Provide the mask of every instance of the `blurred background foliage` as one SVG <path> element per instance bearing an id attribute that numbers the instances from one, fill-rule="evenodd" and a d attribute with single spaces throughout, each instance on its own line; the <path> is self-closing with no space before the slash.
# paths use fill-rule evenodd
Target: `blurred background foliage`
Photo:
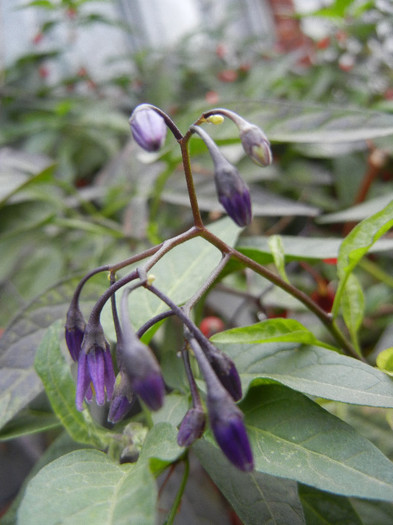
<path id="1" fill-rule="evenodd" d="M 185 229 L 191 222 L 177 145 L 171 136 L 158 156 L 142 153 L 130 140 L 127 118 L 137 103 L 148 102 L 162 107 L 185 130 L 202 111 L 218 105 L 234 109 L 263 127 L 272 141 L 275 163 L 264 171 L 244 160 L 234 127 L 208 128 L 252 187 L 256 219 L 238 244 L 251 250 L 249 236 L 283 235 L 335 239 L 344 237 L 359 220 L 381 209 L 393 196 L 392 148 L 393 76 L 393 8 L 390 0 L 313 2 L 306 12 L 302 2 L 272 0 L 258 3 L 266 24 L 262 33 L 236 33 L 232 21 L 245 16 L 241 2 L 227 2 L 232 6 L 217 23 L 195 27 L 166 45 L 145 44 L 136 24 L 129 24 L 117 2 L 117 11 L 101 9 L 111 0 L 35 0 L 17 6 L 23 11 L 39 13 L 39 25 L 25 53 L 4 65 L 0 74 L 1 111 L 0 116 L 0 328 L 4 330 L 17 313 L 38 295 L 65 278 L 81 275 L 94 267 L 127 257 L 131 253 Z M 305 316 L 298 306 L 265 286 L 245 275 L 230 274 L 197 315 L 219 315 L 229 327 L 267 316 Z M 371 359 L 391 341 L 393 286 L 389 251 L 370 257 L 359 272 L 365 295 L 365 316 L 360 333 L 361 346 Z M 334 299 L 334 256 L 298 261 L 295 255 L 286 268 L 292 282 L 329 310 Z M 78 55 L 79 37 L 99 25 L 135 44 L 110 53 L 98 70 L 90 67 L 89 57 L 84 61 L 72 59 Z M 212 167 L 201 140 L 193 139 L 191 146 L 198 196 L 207 221 L 219 217 L 222 211 L 212 196 Z M 377 413 L 382 430 L 376 437 L 386 449 L 388 431 Z M 349 413 L 361 428 L 371 414 Z M 110 37 L 95 42 L 97 56 L 104 49 Z M 229 287 L 240 290 L 230 303 L 225 299 Z M 247 2 L 249 17 L 258 2 Z M 251 288 L 255 302 L 246 302 Z M 202 2 L 207 11 L 213 2 Z"/>

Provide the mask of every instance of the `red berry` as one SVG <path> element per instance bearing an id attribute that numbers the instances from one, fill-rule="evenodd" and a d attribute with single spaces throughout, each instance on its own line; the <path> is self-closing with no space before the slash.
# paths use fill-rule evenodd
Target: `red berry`
<path id="1" fill-rule="evenodd" d="M 202 320 L 200 325 L 200 329 L 202 332 L 206 337 L 210 337 L 216 333 L 217 333 L 224 330 L 225 329 L 225 325 L 223 321 L 219 318 L 215 316 L 210 316 L 206 317 Z"/>

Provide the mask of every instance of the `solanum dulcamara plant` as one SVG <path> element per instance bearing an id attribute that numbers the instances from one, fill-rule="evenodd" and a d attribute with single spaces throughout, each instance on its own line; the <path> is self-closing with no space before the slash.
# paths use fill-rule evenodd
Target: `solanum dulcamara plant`
<path id="1" fill-rule="evenodd" d="M 244 153 L 260 168 L 273 164 L 270 142 L 263 130 L 230 109 L 215 108 L 202 113 L 183 134 L 166 112 L 148 103 L 136 106 L 129 120 L 132 138 L 145 152 L 156 153 L 163 149 L 169 129 L 179 146 L 193 221 L 189 228 L 121 261 L 91 269 L 76 285 L 66 317 L 65 338 L 73 366 L 62 357 L 57 333 L 50 330 L 38 349 L 35 365 L 55 412 L 73 439 L 94 449 L 75 450 L 49 463 L 30 481 L 18 512 L 21 525 L 30 524 L 39 516 L 42 523 L 117 523 L 157 524 L 161 493 L 174 468 L 181 465 L 180 477 L 164 522 L 174 524 L 187 491 L 191 459 L 196 457 L 243 523 L 368 523 L 359 520 L 353 497 L 385 502 L 393 501 L 393 467 L 391 461 L 370 442 L 321 405 L 327 401 L 393 409 L 393 386 L 390 377 L 367 362 L 358 339 L 364 301 L 362 288 L 353 271 L 372 246 L 393 224 L 393 203 L 357 225 L 342 242 L 337 257 L 337 284 L 330 312 L 314 298 L 290 282 L 279 257 L 284 255 L 278 240 L 271 244 L 275 269 L 262 264 L 249 252 L 236 248 L 236 235 L 253 221 L 252 192 L 235 166 L 229 161 L 210 133 L 211 126 L 235 125 Z M 212 336 L 195 321 L 197 308 L 223 276 L 241 270 L 292 296 L 325 331 L 322 339 L 295 319 L 265 319 L 251 326 L 230 328 Z M 191 140 L 202 140 L 211 158 L 217 199 L 228 217 L 206 226 L 200 210 L 189 149 Z M 87 309 L 82 296 L 100 273 L 108 275 L 108 285 Z M 172 347 L 160 353 L 160 330 L 172 321 L 179 333 Z M 218 257 L 207 264 L 193 243 L 199 242 Z M 137 311 L 152 300 L 159 308 L 144 308 L 143 322 Z M 230 241 L 222 226 L 222 220 L 235 234 Z M 193 274 L 181 264 L 180 251 L 189 266 L 195 266 Z M 175 373 L 182 374 L 185 383 L 174 386 Z M 187 287 L 187 294 L 174 293 L 180 284 Z M 156 477 L 166 476 L 157 489 Z M 197 285 L 188 286 L 194 274 Z M 46 494 L 54 506 L 47 505 Z"/>

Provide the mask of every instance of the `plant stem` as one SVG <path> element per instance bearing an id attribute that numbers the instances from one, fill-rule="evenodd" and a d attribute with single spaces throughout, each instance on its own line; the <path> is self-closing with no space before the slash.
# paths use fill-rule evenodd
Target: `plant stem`
<path id="1" fill-rule="evenodd" d="M 187 482 L 189 474 L 189 470 L 190 470 L 188 453 L 186 452 L 184 459 L 184 470 L 180 486 L 168 516 L 165 522 L 165 525 L 173 525 L 176 515 L 180 506 Z"/>

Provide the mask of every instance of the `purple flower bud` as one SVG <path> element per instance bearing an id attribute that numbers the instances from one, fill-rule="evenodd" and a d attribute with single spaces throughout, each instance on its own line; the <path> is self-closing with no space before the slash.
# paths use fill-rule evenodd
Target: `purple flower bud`
<path id="1" fill-rule="evenodd" d="M 145 150 L 149 152 L 156 152 L 161 148 L 165 140 L 167 129 L 164 119 L 153 109 L 147 105 L 143 104 L 136 107 L 129 120 L 132 135 L 135 141 Z"/>
<path id="2" fill-rule="evenodd" d="M 215 174 L 215 182 L 218 198 L 227 213 L 238 226 L 242 227 L 248 225 L 252 219 L 252 214 L 250 193 L 247 185 L 241 177 L 237 169 L 223 158 L 225 162 L 221 162 L 216 165 Z"/>
<path id="3" fill-rule="evenodd" d="M 257 164 L 264 167 L 268 166 L 272 163 L 273 159 L 269 141 L 266 136 L 260 128 L 251 124 L 247 123 L 240 127 L 240 137 L 244 150 L 249 157 Z"/>
<path id="4" fill-rule="evenodd" d="M 112 397 L 115 381 L 112 359 L 108 343 L 105 339 L 101 325 L 97 324 L 86 326 L 85 334 L 78 360 L 77 390 L 76 395 L 76 405 L 80 412 L 83 408 L 83 399 L 91 400 L 91 391 L 93 386 L 97 404 L 102 406 L 105 402 L 105 396 L 108 399 Z"/>
<path id="5" fill-rule="evenodd" d="M 78 361 L 85 329 L 85 322 L 82 314 L 77 305 L 71 304 L 69 309 L 67 313 L 67 318 L 65 326 L 65 335 L 66 343 L 73 361 Z"/>
<path id="6" fill-rule="evenodd" d="M 242 390 L 240 377 L 235 365 L 231 359 L 225 354 L 212 345 L 209 345 L 209 349 L 206 354 L 213 369 L 221 383 L 234 400 L 235 401 L 241 400 L 242 395 Z"/>
<path id="7" fill-rule="evenodd" d="M 205 428 L 206 422 L 206 417 L 204 412 L 201 407 L 194 407 L 188 410 L 180 424 L 177 440 L 178 444 L 183 447 L 188 447 L 192 445 L 194 441 L 200 438 L 203 434 Z"/>
<path id="8" fill-rule="evenodd" d="M 243 419 L 243 415 L 239 408 L 235 405 L 231 397 L 224 391 L 224 395 L 220 395 L 220 393 L 208 391 L 207 404 L 210 422 L 211 427 L 216 440 L 221 449 L 231 463 L 241 470 L 247 472 L 253 471 L 254 466 L 252 452 Z"/>
<path id="9" fill-rule="evenodd" d="M 123 332 L 123 339 L 121 347 L 122 355 L 122 361 L 125 373 L 127 374 L 132 389 L 143 401 L 151 410 L 157 410 L 161 408 L 164 402 L 165 390 L 165 385 L 161 373 L 159 365 L 154 355 L 148 346 L 142 343 L 136 336 L 128 337 Z"/>
<path id="10" fill-rule="evenodd" d="M 134 398 L 130 382 L 127 375 L 121 369 L 116 378 L 114 390 L 110 404 L 108 417 L 108 421 L 112 423 L 116 423 L 122 420 L 128 412 L 133 404 Z"/>

